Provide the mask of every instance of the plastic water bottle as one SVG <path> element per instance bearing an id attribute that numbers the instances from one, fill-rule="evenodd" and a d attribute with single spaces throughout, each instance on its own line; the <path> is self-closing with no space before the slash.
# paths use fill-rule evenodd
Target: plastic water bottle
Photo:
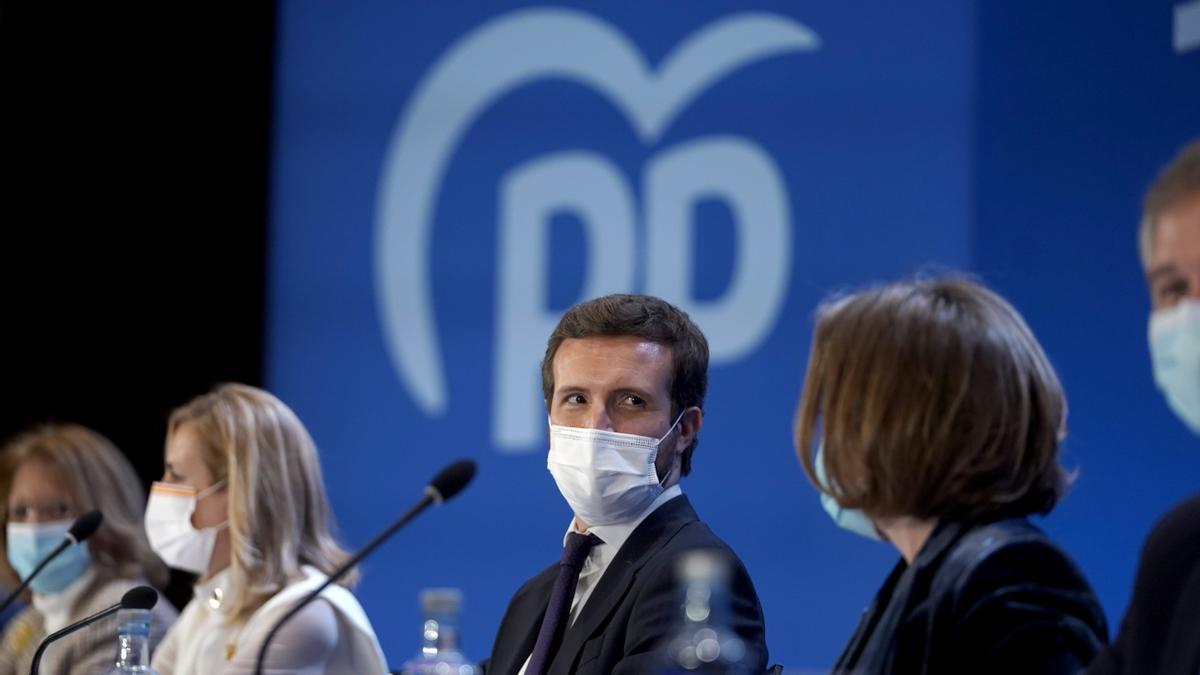
<path id="1" fill-rule="evenodd" d="M 116 664 L 108 675 L 121 675 L 133 673 L 140 675 L 157 675 L 156 671 L 151 669 L 149 660 L 150 610 L 144 609 L 123 609 L 118 612 L 118 650 Z"/>
<path id="2" fill-rule="evenodd" d="M 458 619 L 462 606 L 462 592 L 453 588 L 433 588 L 423 590 L 419 597 L 424 619 L 422 630 L 422 650 L 416 657 L 404 664 L 401 673 L 405 675 L 475 675 L 477 669 L 458 649 Z"/>
<path id="3" fill-rule="evenodd" d="M 752 673 L 750 665 L 753 660 L 741 638 L 729 627 L 731 618 L 729 586 L 730 560 L 717 551 L 700 550 L 687 553 L 679 560 L 677 571 L 682 591 L 679 617 L 676 628 L 662 649 L 662 665 L 658 671 L 664 675 L 699 673 L 707 675 L 744 675 Z"/>

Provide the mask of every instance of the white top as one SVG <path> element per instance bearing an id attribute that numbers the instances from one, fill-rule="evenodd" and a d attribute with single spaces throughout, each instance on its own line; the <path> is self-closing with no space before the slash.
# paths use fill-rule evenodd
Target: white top
<path id="1" fill-rule="evenodd" d="M 623 523 L 591 526 L 586 532 L 597 535 L 603 543 L 592 546 L 583 565 L 574 591 L 567 627 L 571 626 L 577 618 L 603 575 L 633 531 L 652 513 L 668 501 L 682 495 L 681 487 L 678 483 L 663 491 L 636 519 Z M 564 547 L 568 536 L 572 533 L 582 533 L 577 528 L 573 517 L 563 539 Z M 524 675 L 529 661 L 528 655 L 517 675 Z"/>
<path id="2" fill-rule="evenodd" d="M 43 617 L 46 634 L 54 633 L 72 623 L 72 609 L 82 593 L 91 586 L 96 577 L 96 572 L 91 564 L 84 573 L 59 593 L 45 594 L 36 591 L 32 593 L 32 603 L 34 607 Z"/>
<path id="3" fill-rule="evenodd" d="M 162 675 L 253 675 L 258 651 L 271 628 L 293 605 L 326 580 L 324 573 L 306 565 L 302 570 L 306 577 L 289 585 L 269 600 L 244 623 L 231 625 L 220 607 L 231 577 L 228 568 L 195 588 L 195 594 L 154 655 L 151 666 Z M 314 602 L 294 616 L 276 633 L 263 664 L 263 675 L 311 675 L 351 673 L 366 675 L 382 675 L 387 672 L 386 662 L 370 623 L 353 594 L 343 587 L 334 585 L 321 592 L 320 602 Z"/>

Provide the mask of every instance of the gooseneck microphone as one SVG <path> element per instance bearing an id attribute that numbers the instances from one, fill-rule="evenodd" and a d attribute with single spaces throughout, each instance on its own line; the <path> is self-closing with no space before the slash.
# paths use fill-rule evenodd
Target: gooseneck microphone
<path id="1" fill-rule="evenodd" d="M 54 642 L 78 630 L 109 616 L 122 609 L 152 609 L 158 601 L 158 594 L 153 588 L 146 586 L 138 586 L 126 592 L 120 602 L 101 611 L 66 627 L 46 637 L 38 647 L 34 655 L 30 671 L 31 675 L 37 675 L 42 657 L 48 646 Z"/>
<path id="2" fill-rule="evenodd" d="M 338 580 L 397 531 L 431 505 L 439 505 L 457 495 L 472 479 L 476 472 L 476 462 L 463 458 L 443 468 L 425 487 L 423 496 L 417 503 L 340 566 L 318 587 L 309 593 L 284 614 L 272 627 L 264 639 L 256 659 L 255 675 L 262 675 L 262 667 L 269 645 L 281 627 L 301 610 L 319 596 L 321 592 Z"/>
<path id="3" fill-rule="evenodd" d="M 103 521 L 103 517 L 100 511 L 91 511 L 80 516 L 76 519 L 63 539 L 53 551 L 45 557 L 15 589 L 0 604 L 0 612 L 9 607 L 21 593 L 27 588 L 29 584 L 48 564 L 70 546 L 81 543 L 90 537 L 99 527 Z"/>

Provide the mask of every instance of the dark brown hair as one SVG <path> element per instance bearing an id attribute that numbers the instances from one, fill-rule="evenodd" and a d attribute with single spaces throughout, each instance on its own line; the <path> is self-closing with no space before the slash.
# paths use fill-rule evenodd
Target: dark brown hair
<path id="1" fill-rule="evenodd" d="M 672 357 L 672 372 L 669 387 L 672 405 L 672 419 L 687 408 L 696 407 L 702 410 L 707 388 L 707 371 L 709 356 L 708 341 L 684 311 L 659 298 L 645 295 L 613 294 L 576 304 L 566 312 L 549 338 L 541 367 L 543 395 L 549 410 L 554 388 L 553 362 L 556 352 L 565 339 L 598 337 L 631 336 L 662 344 L 670 348 Z M 681 459 L 681 473 L 688 476 L 691 469 L 691 458 L 697 444 L 698 438 L 685 450 Z"/>
<path id="2" fill-rule="evenodd" d="M 960 278 L 893 283 L 829 301 L 819 308 L 805 383 L 795 422 L 795 444 L 806 473 L 816 485 L 812 444 L 821 437 L 828 486 L 816 486 L 846 508 L 860 508 L 870 516 L 965 519 L 991 515 L 1048 513 L 1062 496 L 1070 479 L 1059 464 L 1058 446 L 1064 427 L 1066 401 L 1056 374 L 1025 322 L 1005 300 L 978 284 Z"/>

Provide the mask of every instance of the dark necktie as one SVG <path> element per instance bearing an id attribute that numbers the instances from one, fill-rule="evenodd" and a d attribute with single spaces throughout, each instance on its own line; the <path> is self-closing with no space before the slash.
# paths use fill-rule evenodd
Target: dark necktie
<path id="1" fill-rule="evenodd" d="M 564 547 L 558 575 L 552 590 L 547 608 L 526 670 L 524 675 L 544 675 L 565 631 L 576 584 L 584 561 L 593 545 L 603 542 L 593 534 L 569 533 Z"/>

